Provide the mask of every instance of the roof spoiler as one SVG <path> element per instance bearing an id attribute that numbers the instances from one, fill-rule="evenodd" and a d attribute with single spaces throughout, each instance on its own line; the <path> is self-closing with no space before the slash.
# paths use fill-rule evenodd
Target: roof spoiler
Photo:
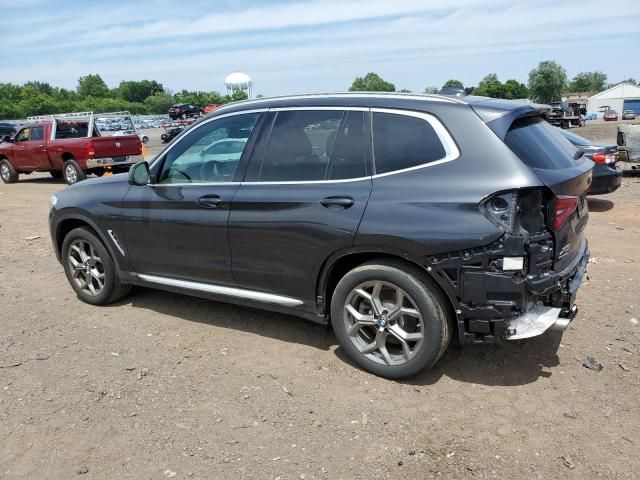
<path id="1" fill-rule="evenodd" d="M 551 111 L 551 106 L 531 103 L 522 103 L 511 101 L 490 100 L 485 102 L 479 102 L 471 105 L 474 110 L 496 135 L 503 141 L 514 121 L 521 118 L 540 116 L 546 117 Z"/>

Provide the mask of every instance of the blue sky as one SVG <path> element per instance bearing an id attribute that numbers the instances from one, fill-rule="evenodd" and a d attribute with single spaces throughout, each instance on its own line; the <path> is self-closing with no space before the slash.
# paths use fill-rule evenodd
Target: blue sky
<path id="1" fill-rule="evenodd" d="M 570 78 L 580 71 L 602 70 L 611 82 L 627 77 L 640 78 L 640 0 L 394 0 L 184 1 L 82 1 L 0 0 L 2 43 L 0 54 L 0 82 L 42 81 L 73 89 L 79 76 L 98 72 L 111 88 L 123 80 L 155 79 L 171 90 L 224 90 L 223 78 L 235 69 L 249 73 L 254 81 L 254 92 L 266 95 L 295 93 L 345 91 L 355 78 L 373 70 L 400 87 L 419 92 L 427 86 L 439 86 L 450 77 L 462 80 L 467 86 L 476 84 L 486 73 L 496 73 L 503 82 L 511 77 L 526 83 L 529 71 L 541 60 L 552 59 L 564 66 Z"/>

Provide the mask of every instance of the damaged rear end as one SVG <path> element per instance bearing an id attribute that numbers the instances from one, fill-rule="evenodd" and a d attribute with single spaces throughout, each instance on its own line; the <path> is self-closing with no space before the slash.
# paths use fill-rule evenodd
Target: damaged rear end
<path id="1" fill-rule="evenodd" d="M 474 109 L 522 162 L 532 169 L 540 180 L 540 185 L 497 192 L 485 198 L 480 207 L 483 214 L 505 233 L 498 240 L 487 246 L 460 252 L 460 256 L 450 254 L 433 257 L 430 262 L 432 268 L 454 286 L 458 294 L 458 318 L 460 339 L 465 342 L 483 342 L 504 339 L 513 340 L 537 336 L 551 328 L 565 330 L 576 315 L 575 295 L 585 275 L 589 256 L 585 229 L 588 218 L 586 195 L 591 184 L 593 162 L 584 157 L 544 119 L 544 108 L 514 109 L 499 117 L 495 111 L 484 111 L 479 104 Z"/>

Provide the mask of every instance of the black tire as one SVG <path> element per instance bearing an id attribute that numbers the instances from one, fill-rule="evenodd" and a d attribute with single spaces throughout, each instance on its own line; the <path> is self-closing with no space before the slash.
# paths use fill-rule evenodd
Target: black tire
<path id="1" fill-rule="evenodd" d="M 69 232 L 63 241 L 62 252 L 63 266 L 68 280 L 80 300 L 93 305 L 104 305 L 119 300 L 128 294 L 131 290 L 132 286 L 128 284 L 121 284 L 119 278 L 115 264 L 107 249 L 93 231 L 85 227 L 79 227 Z M 103 286 L 99 293 L 94 295 L 79 286 L 73 275 L 75 270 L 69 259 L 72 245 L 78 240 L 88 243 L 94 250 L 97 255 L 101 260 L 102 270 L 104 274 Z"/>
<path id="2" fill-rule="evenodd" d="M 70 185 L 86 179 L 86 172 L 82 170 L 76 161 L 71 158 L 64 163 L 62 172 L 65 182 Z"/>
<path id="3" fill-rule="evenodd" d="M 331 304 L 331 322 L 335 333 L 341 346 L 347 355 L 362 368 L 376 375 L 392 379 L 399 379 L 412 376 L 424 369 L 432 367 L 442 355 L 450 342 L 452 326 L 446 299 L 439 289 L 426 275 L 418 269 L 397 261 L 381 260 L 366 263 L 351 270 L 338 283 L 333 294 Z M 365 282 L 381 281 L 398 287 L 410 298 L 422 317 L 423 329 L 423 337 L 421 343 L 415 343 L 413 356 L 402 364 L 391 365 L 375 361 L 360 351 L 349 335 L 345 319 L 345 305 L 347 298 L 356 287 Z M 377 325 L 369 327 L 376 331 L 381 328 Z"/>
<path id="4" fill-rule="evenodd" d="M 63 175 L 62 171 L 60 170 L 51 170 L 49 172 L 52 178 L 57 179 L 61 179 Z"/>
<path id="5" fill-rule="evenodd" d="M 150 139 L 146 136 L 143 136 L 142 141 L 145 144 L 147 144 L 149 140 Z"/>
<path id="6" fill-rule="evenodd" d="M 19 175 L 10 162 L 6 159 L 2 159 L 0 162 L 0 177 L 4 183 L 8 184 L 9 183 L 15 183 L 19 180 Z"/>

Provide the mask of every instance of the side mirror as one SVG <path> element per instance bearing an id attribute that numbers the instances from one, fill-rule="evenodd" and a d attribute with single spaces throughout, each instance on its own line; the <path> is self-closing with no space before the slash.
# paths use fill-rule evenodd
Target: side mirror
<path id="1" fill-rule="evenodd" d="M 129 184 L 140 186 L 148 185 L 150 178 L 150 171 L 148 162 L 144 161 L 133 165 L 129 171 L 129 176 L 128 178 Z"/>

